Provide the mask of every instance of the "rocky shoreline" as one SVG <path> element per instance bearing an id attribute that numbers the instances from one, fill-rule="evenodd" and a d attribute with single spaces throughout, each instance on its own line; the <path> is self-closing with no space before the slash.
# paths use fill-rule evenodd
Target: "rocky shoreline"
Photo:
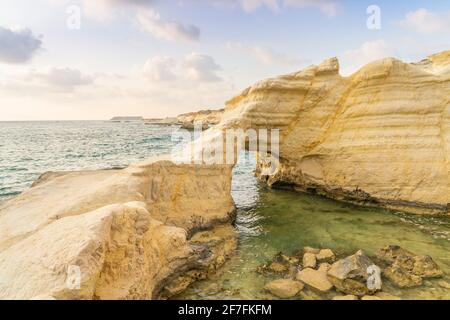
<path id="1" fill-rule="evenodd" d="M 277 298 L 286 299 L 319 300 L 401 300 L 401 298 L 387 291 L 383 285 L 385 281 L 400 289 L 422 286 L 425 279 L 432 279 L 441 278 L 446 276 L 430 256 L 416 255 L 398 246 L 393 245 L 380 249 L 376 257 L 368 257 L 361 249 L 352 255 L 340 258 L 331 250 L 306 247 L 292 255 L 286 255 L 282 253 L 277 254 L 273 260 L 257 268 L 256 272 L 268 277 L 280 277 L 271 281 L 264 286 L 265 290 Z M 438 285 L 448 289 L 450 284 L 447 280 L 441 280 Z"/>

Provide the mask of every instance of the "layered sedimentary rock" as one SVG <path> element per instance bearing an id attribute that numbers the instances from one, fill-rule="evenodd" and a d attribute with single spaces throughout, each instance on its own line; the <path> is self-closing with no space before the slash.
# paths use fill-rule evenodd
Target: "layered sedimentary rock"
<path id="1" fill-rule="evenodd" d="M 29 190 L 0 206 L 0 299 L 146 299 L 171 296 L 182 290 L 193 281 L 204 277 L 221 265 L 236 246 L 235 232 L 230 223 L 233 219 L 234 204 L 230 195 L 231 167 L 218 165 L 205 166 L 175 164 L 167 160 L 155 159 L 120 170 L 107 170 L 44 174 Z"/>
<path id="2" fill-rule="evenodd" d="M 197 112 L 193 112 L 177 115 L 177 119 L 183 128 L 188 129 L 194 129 L 195 123 L 201 123 L 202 129 L 206 129 L 215 125 L 219 123 L 221 119 L 224 109 L 218 110 L 202 110 Z"/>
<path id="3" fill-rule="evenodd" d="M 449 213 L 450 201 L 450 51 L 434 55 L 418 63 L 410 64 L 391 58 L 370 63 L 351 76 L 345 78 L 339 74 L 339 64 L 337 58 L 330 59 L 317 66 L 311 66 L 299 72 L 259 82 L 228 101 L 221 123 L 212 130 L 224 130 L 230 128 L 257 129 L 280 129 L 279 164 L 276 174 L 262 177 L 270 186 L 291 187 L 297 190 L 321 194 L 335 199 L 369 205 L 383 206 L 416 213 Z M 258 167 L 260 172 L 267 165 L 261 160 Z"/>

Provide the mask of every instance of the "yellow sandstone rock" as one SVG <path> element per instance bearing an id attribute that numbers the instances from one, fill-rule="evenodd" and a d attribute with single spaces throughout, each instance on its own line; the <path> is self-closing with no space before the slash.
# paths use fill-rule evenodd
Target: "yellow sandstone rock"
<path id="1" fill-rule="evenodd" d="M 90 171 L 46 174 L 29 190 L 0 206 L 0 299 L 147 299 L 170 296 L 179 292 L 192 282 L 215 271 L 236 248 L 235 232 L 230 223 L 233 219 L 234 205 L 230 194 L 231 182 L 231 166 L 221 166 L 177 165 L 167 160 L 157 159 L 134 165 L 122 170 Z"/>
<path id="2" fill-rule="evenodd" d="M 422 62 L 410 64 L 391 58 L 370 63 L 349 77 L 342 77 L 339 73 L 338 59 L 333 58 L 298 72 L 258 82 L 227 102 L 226 109 L 220 124 L 211 130 L 231 128 L 255 128 L 280 129 L 280 165 L 275 175 L 264 177 L 269 185 L 291 185 L 295 190 L 316 193 L 340 200 L 362 204 L 382 206 L 414 213 L 449 213 L 450 201 L 450 50 L 430 57 Z M 259 170 L 266 165 L 260 161 Z"/>

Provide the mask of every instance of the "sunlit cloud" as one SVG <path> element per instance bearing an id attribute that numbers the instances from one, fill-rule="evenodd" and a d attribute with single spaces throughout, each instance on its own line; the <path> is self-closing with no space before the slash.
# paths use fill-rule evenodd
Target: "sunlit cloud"
<path id="1" fill-rule="evenodd" d="M 400 26 L 406 29 L 409 29 L 422 34 L 428 34 L 442 32 L 450 33 L 450 12 L 442 13 L 432 12 L 422 8 L 415 11 L 412 11 L 406 14 L 405 18 L 399 22 Z"/>
<path id="2" fill-rule="evenodd" d="M 147 10 L 138 12 L 137 17 L 139 23 L 144 30 L 148 32 L 156 38 L 169 41 L 182 41 L 189 42 L 198 41 L 200 36 L 200 30 L 198 27 L 191 25 L 186 26 L 174 20 L 168 20 L 161 18 L 160 14 L 154 11 L 155 10 Z"/>

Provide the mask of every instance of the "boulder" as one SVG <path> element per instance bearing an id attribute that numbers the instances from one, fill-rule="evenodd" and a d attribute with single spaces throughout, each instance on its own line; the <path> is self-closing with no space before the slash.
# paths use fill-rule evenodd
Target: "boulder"
<path id="1" fill-rule="evenodd" d="M 322 271 L 315 270 L 310 268 L 306 268 L 298 272 L 296 278 L 297 280 L 301 281 L 313 289 L 317 290 L 321 292 L 327 292 L 333 288 L 333 284 L 328 280 L 326 272 Z"/>
<path id="2" fill-rule="evenodd" d="M 327 272 L 330 270 L 331 266 L 329 263 L 321 263 L 319 266 L 318 270 L 320 271 Z"/>
<path id="3" fill-rule="evenodd" d="M 304 284 L 298 281 L 293 280 L 289 279 L 279 279 L 271 282 L 265 285 L 264 289 L 268 291 L 272 294 L 280 298 L 284 299 L 291 298 L 295 296 L 304 288 Z"/>
<path id="4" fill-rule="evenodd" d="M 401 288 L 418 286 L 422 285 L 423 279 L 430 278 L 434 278 L 443 276 L 443 272 L 430 256 L 424 255 L 417 255 L 398 246 L 394 245 L 391 245 L 379 250 L 377 257 L 389 266 L 383 271 L 383 275 L 387 278 L 394 284 Z"/>
<path id="5" fill-rule="evenodd" d="M 343 259 L 339 260 L 333 264 L 328 272 L 328 276 L 330 280 L 338 290 L 347 294 L 351 294 L 361 296 L 369 293 L 373 293 L 381 289 L 381 281 L 379 269 L 361 250 L 353 255 Z"/>
<path id="6" fill-rule="evenodd" d="M 316 266 L 316 255 L 312 253 L 305 253 L 303 257 L 303 268 L 315 268 Z"/>
<path id="7" fill-rule="evenodd" d="M 402 268 L 394 264 L 383 270 L 383 275 L 396 286 L 402 288 L 407 288 L 414 287 L 422 285 L 423 281 L 421 277 L 417 276 L 406 271 Z"/>
<path id="8" fill-rule="evenodd" d="M 323 249 L 319 251 L 319 252 L 316 256 L 317 261 L 320 263 L 325 262 L 329 263 L 334 262 L 335 258 L 335 255 L 331 249 Z"/>
<path id="9" fill-rule="evenodd" d="M 320 251 L 320 249 L 307 246 L 303 248 L 303 252 L 306 253 L 318 254 Z"/>

